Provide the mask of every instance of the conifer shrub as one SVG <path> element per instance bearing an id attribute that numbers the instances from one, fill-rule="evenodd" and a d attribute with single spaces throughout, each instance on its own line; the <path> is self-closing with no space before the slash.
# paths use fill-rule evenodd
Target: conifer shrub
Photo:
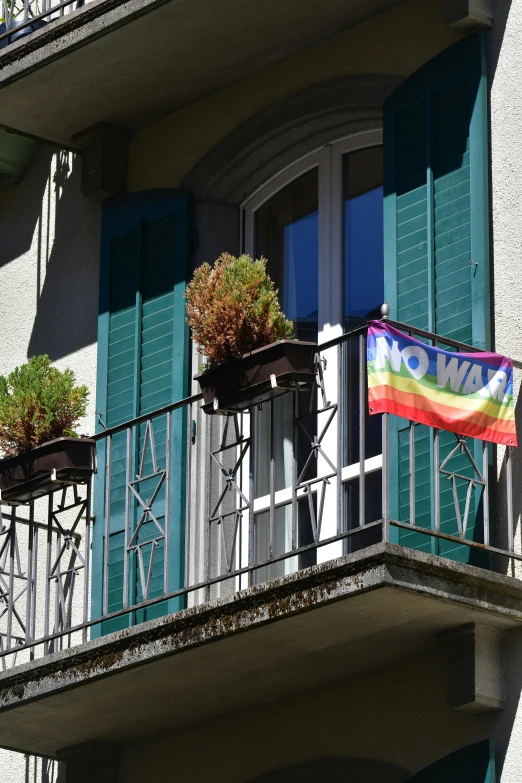
<path id="1" fill-rule="evenodd" d="M 74 373 L 68 369 L 61 371 L 53 367 L 48 355 L 34 356 L 26 364 L 16 368 L 7 376 L 0 376 L 0 451 L 4 458 L 24 453 L 50 440 L 64 436 L 78 437 L 74 429 L 81 417 L 85 415 L 88 392 L 87 386 L 76 386 Z"/>
<path id="2" fill-rule="evenodd" d="M 293 337 L 293 323 L 287 320 L 281 310 L 277 290 L 266 272 L 266 258 L 254 260 L 246 254 L 237 258 L 224 252 L 211 267 L 207 262 L 196 270 L 185 294 L 187 302 L 187 321 L 191 329 L 198 353 L 203 354 L 211 367 L 234 358 L 239 358 L 245 354 L 279 340 Z"/>

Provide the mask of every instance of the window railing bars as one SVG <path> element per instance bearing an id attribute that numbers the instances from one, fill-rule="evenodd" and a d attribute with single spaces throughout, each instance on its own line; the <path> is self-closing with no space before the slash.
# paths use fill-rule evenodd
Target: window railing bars
<path id="1" fill-rule="evenodd" d="M 84 3 L 77 0 L 62 0 L 53 4 L 53 0 L 44 1 L 41 12 L 39 12 L 38 0 L 23 0 L 23 6 L 18 12 L 16 2 L 9 3 L 3 0 L 2 5 L 2 17 L 5 21 L 6 30 L 0 34 L 0 42 L 6 39 L 9 45 L 13 40 L 18 40 L 22 32 L 34 25 L 36 29 L 40 29 L 43 23 L 48 23 L 64 16 L 66 11 L 70 12 L 81 7 Z"/>

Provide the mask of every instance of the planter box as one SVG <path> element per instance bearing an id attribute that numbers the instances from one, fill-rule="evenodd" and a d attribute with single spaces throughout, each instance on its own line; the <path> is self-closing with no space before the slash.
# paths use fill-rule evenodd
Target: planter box
<path id="1" fill-rule="evenodd" d="M 293 340 L 282 340 L 246 354 L 241 358 L 224 363 L 194 376 L 200 386 L 204 401 L 203 409 L 208 413 L 240 412 L 290 391 L 310 390 L 316 382 L 314 359 L 317 348 L 316 343 Z"/>
<path id="2" fill-rule="evenodd" d="M 94 457 L 95 441 L 88 439 L 64 437 L 47 442 L 27 453 L 0 461 L 0 481 L 1 501 L 14 504 L 27 502 L 60 489 L 66 483 L 85 483 L 94 473 Z"/>

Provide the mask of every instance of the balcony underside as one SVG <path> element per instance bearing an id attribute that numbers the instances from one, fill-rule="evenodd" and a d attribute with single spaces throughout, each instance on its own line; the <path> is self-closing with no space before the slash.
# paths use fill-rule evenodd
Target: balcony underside
<path id="1" fill-rule="evenodd" d="M 399 0 L 289 0 L 281 4 L 266 0 L 175 0 L 97 0 L 4 49 L 0 57 L 0 124 L 45 139 L 71 146 L 75 134 L 98 122 L 112 123 L 132 132 L 164 115 L 194 102 L 215 91 L 239 81 L 372 15 L 398 4 Z"/>
<path id="2" fill-rule="evenodd" d="M 522 624 L 522 583 L 517 580 L 388 544 L 382 544 L 240 593 L 234 597 L 188 610 L 120 632 L 12 669 L 0 675 L 0 731 L 3 746 L 51 757 L 63 748 L 91 740 L 121 747 L 172 728 L 183 727 L 293 693 L 437 649 L 440 633 L 474 621 L 505 631 Z"/>

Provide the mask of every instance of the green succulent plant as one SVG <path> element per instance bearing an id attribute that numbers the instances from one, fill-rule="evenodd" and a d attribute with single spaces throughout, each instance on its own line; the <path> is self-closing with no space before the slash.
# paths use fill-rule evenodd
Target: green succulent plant
<path id="1" fill-rule="evenodd" d="M 38 446 L 47 441 L 64 436 L 78 437 L 74 428 L 86 411 L 88 392 L 87 386 L 76 386 L 74 373 L 69 369 L 61 371 L 53 367 L 48 355 L 34 356 L 26 364 L 16 368 L 8 376 L 0 376 L 0 451 L 4 457 L 20 454 Z"/>

